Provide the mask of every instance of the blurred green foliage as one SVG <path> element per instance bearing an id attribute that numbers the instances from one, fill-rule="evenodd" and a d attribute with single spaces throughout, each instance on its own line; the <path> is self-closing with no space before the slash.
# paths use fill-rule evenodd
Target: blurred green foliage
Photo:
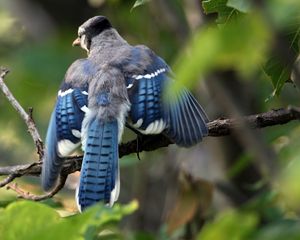
<path id="1" fill-rule="evenodd" d="M 205 240 L 209 240 L 213 239 L 218 240 L 240 240 L 247 239 L 253 230 L 254 230 L 258 223 L 258 218 L 255 214 L 238 212 L 234 212 L 230 211 L 231 212 L 225 212 L 221 214 L 216 218 L 214 222 L 206 225 L 202 230 L 197 239 Z"/>
<path id="2" fill-rule="evenodd" d="M 199 81 L 218 71 L 235 71 L 240 79 L 255 86 L 255 97 L 259 104 L 258 110 L 262 111 L 275 107 L 299 104 L 299 90 L 295 90 L 291 77 L 294 63 L 299 54 L 300 18 L 300 0 L 268 0 L 257 6 L 258 1 L 242 0 L 198 0 L 202 5 L 201 11 L 209 18 L 185 41 L 187 33 L 181 31 L 179 23 L 186 24 L 185 1 L 166 1 L 169 5 L 159 4 L 153 0 L 124 1 L 118 0 L 89 0 L 92 6 L 103 7 L 97 13 L 109 16 L 122 35 L 132 44 L 144 43 L 152 48 L 172 64 L 178 80 L 176 86 L 184 85 L 194 90 Z M 183 239 L 188 231 L 196 233 L 190 235 L 192 239 L 231 239 L 235 240 L 244 239 L 300 239 L 299 207 L 300 197 L 300 164 L 300 129 L 297 123 L 265 129 L 263 137 L 277 154 L 279 167 L 277 175 L 273 177 L 268 176 L 269 188 L 240 207 L 218 212 L 213 212 L 203 226 L 193 225 L 202 210 L 198 201 L 192 202 L 196 207 L 185 206 L 189 211 L 183 224 L 178 220 L 181 216 L 173 212 L 174 218 L 172 224 L 180 227 L 171 233 L 167 232 L 168 223 L 164 222 L 156 233 L 149 233 L 143 229 L 134 231 L 124 229 L 118 225 L 124 217 L 133 213 L 137 207 L 136 202 L 123 206 L 118 205 L 111 209 L 98 205 L 83 213 L 72 216 L 60 216 L 56 211 L 62 207 L 52 207 L 42 204 L 15 200 L 11 195 L 6 196 L 1 189 L 0 214 L 0 239 L 162 239 Z M 55 94 L 68 66 L 75 58 L 86 57 L 83 53 L 70 47 L 72 39 L 76 37 L 77 26 L 69 26 L 63 21 L 55 34 L 42 40 L 34 40 L 23 25 L 5 8 L 0 8 L 0 63 L 11 67 L 12 73 L 6 78 L 7 84 L 16 97 L 25 108 L 34 106 L 34 117 L 43 136 L 45 132 L 50 113 L 55 101 Z M 30 162 L 37 158 L 30 138 L 26 133 L 24 124 L 4 98 L 0 98 L 0 141 L 1 165 Z M 253 162 L 252 153 L 243 152 L 237 163 L 229 168 L 226 174 L 231 180 Z M 136 157 L 132 154 L 121 161 L 121 167 L 130 169 L 129 174 L 144 178 L 142 170 L 140 175 L 136 174 Z M 150 166 L 153 175 L 157 174 L 155 165 L 161 164 L 163 158 L 157 153 L 151 156 L 152 165 L 141 162 L 138 167 L 143 168 Z M 124 184 L 139 186 L 139 181 L 129 184 L 125 178 Z M 171 16 L 174 11 L 177 15 L 178 22 Z M 164 15 L 165 7 L 173 9 Z M 289 57 L 289 62 L 285 60 L 282 51 Z M 277 52 L 275 47 L 283 47 L 283 50 Z M 258 188 L 259 182 L 249 188 Z M 187 190 L 193 196 L 192 187 Z M 198 189 L 202 190 L 204 185 L 199 185 Z M 204 208 L 210 208 L 207 203 Z M 268 98 L 268 102 L 263 101 Z"/>
<path id="3" fill-rule="evenodd" d="M 39 203 L 21 201 L 13 203 L 3 210 L 1 210 L 0 223 L 0 227 L 1 239 L 8 239 L 12 240 L 16 239 L 26 239 L 30 240 L 37 239 L 96 239 L 123 239 L 116 230 L 115 228 L 120 220 L 127 215 L 135 211 L 138 206 L 136 200 L 125 206 L 116 205 L 112 209 L 101 205 L 94 206 L 83 213 L 62 218 L 54 209 Z"/>
<path id="4" fill-rule="evenodd" d="M 191 87 L 191 84 L 195 84 L 198 77 L 203 76 L 217 69 L 235 69 L 243 75 L 248 75 L 252 73 L 264 62 L 270 36 L 267 26 L 264 23 L 260 15 L 254 14 L 255 15 L 242 17 L 239 21 L 235 21 L 220 28 L 210 27 L 209 26 L 199 31 L 188 45 L 188 49 L 178 59 L 175 66 L 176 75 L 180 81 L 178 82 Z"/>

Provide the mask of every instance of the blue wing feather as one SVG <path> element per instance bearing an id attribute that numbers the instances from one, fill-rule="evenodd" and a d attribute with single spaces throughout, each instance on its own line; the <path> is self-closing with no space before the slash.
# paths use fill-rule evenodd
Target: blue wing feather
<path id="1" fill-rule="evenodd" d="M 74 91 L 63 96 L 58 96 L 57 102 L 56 113 L 56 120 L 58 128 L 57 129 L 58 141 L 63 140 L 68 140 L 73 143 L 77 143 L 80 141 L 80 137 L 74 135 L 72 131 L 73 130 L 81 131 L 81 126 L 85 113 L 80 108 L 87 105 L 87 98 L 82 95 L 78 97 L 78 88 L 76 92 L 74 89 Z"/>
<path id="2" fill-rule="evenodd" d="M 165 72 L 169 69 L 163 60 L 157 57 L 153 59 L 152 64 L 150 64 L 139 78 L 140 79 L 134 79 L 132 76 L 127 78 L 126 81 L 127 85 L 133 84 L 132 89 L 129 89 L 129 98 L 132 105 L 130 113 L 131 122 L 135 123 L 142 118 L 143 121 L 140 127 L 141 130 L 145 130 L 153 122 L 162 118 L 161 99 L 161 90 L 163 87 L 164 79 L 162 74 L 158 74 L 154 77 L 150 78 L 145 76 L 148 74 L 154 74 L 157 70 L 164 69 Z"/>
<path id="3" fill-rule="evenodd" d="M 191 94 L 190 92 L 185 89 L 183 89 L 175 99 L 171 102 L 165 104 L 167 124 L 167 126 L 165 130 L 165 134 L 178 145 L 186 147 L 193 145 L 202 140 L 202 138 L 208 135 L 208 130 L 207 126 L 208 118 L 199 104 Z"/>
<path id="4" fill-rule="evenodd" d="M 55 111 L 53 111 L 50 120 L 47 132 L 47 135 L 45 143 L 46 146 L 45 151 L 45 155 L 43 160 L 42 173 L 42 184 L 43 188 L 47 191 L 51 189 L 56 182 L 56 181 L 58 177 L 62 160 L 61 159 L 58 155 L 57 150 L 57 127 L 56 122 Z"/>
<path id="5" fill-rule="evenodd" d="M 85 106 L 87 106 L 87 94 L 84 94 L 80 89 L 76 88 L 75 90 L 74 88 L 73 95 L 74 99 L 79 109 L 80 109 Z"/>
<path id="6" fill-rule="evenodd" d="M 67 156 L 75 150 L 80 144 L 81 139 L 80 134 L 82 122 L 85 114 L 81 109 L 83 106 L 87 106 L 87 96 L 79 89 L 75 89 L 66 94 L 62 94 L 58 96 L 56 105 L 51 117 L 51 119 L 48 128 L 46 140 L 46 150 L 44 160 L 42 178 L 42 186 L 47 191 L 54 187 L 58 178 L 63 161 L 63 157 Z M 77 131 L 75 135 L 73 130 Z"/>
<path id="7" fill-rule="evenodd" d="M 208 134 L 207 124 L 208 119 L 205 113 L 199 104 L 188 90 L 183 87 L 180 91 L 172 96 L 172 101 L 170 101 L 163 96 L 165 90 L 169 87 L 173 80 L 170 77 L 171 71 L 167 64 L 159 57 L 151 53 L 151 57 L 152 59 L 149 64 L 140 75 L 134 74 L 126 78 L 126 84 L 132 86 L 128 90 L 129 98 L 131 105 L 129 116 L 133 126 L 142 133 L 149 134 L 153 134 L 160 133 L 161 131 L 177 144 L 183 146 L 191 146 L 202 140 L 202 138 Z M 164 128 L 162 129 L 158 127 L 162 120 Z"/>
<path id="8" fill-rule="evenodd" d="M 87 59 L 79 59 L 70 66 L 65 76 L 65 79 L 61 85 L 54 110 L 51 116 L 46 138 L 46 149 L 44 159 L 42 175 L 42 184 L 45 190 L 49 190 L 55 186 L 58 177 L 63 163 L 63 157 L 67 156 L 75 150 L 80 145 L 81 139 L 81 128 L 88 104 L 87 92 L 90 77 L 95 74 L 95 73 L 98 68 L 92 62 Z"/>

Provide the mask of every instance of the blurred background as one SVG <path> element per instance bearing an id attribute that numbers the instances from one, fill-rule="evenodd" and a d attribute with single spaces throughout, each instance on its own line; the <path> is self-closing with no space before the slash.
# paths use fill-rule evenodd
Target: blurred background
<path id="1" fill-rule="evenodd" d="M 299 2 L 291 0 L 284 3 L 278 0 L 269 1 L 263 5 L 258 1 L 216 1 L 184 0 L 153 0 L 132 10 L 134 0 L 0 0 L 0 65 L 7 67 L 12 71 L 6 78 L 7 85 L 25 109 L 33 107 L 34 119 L 43 138 L 46 132 L 48 121 L 55 102 L 57 91 L 68 67 L 75 59 L 87 57 L 82 49 L 70 47 L 77 34 L 78 26 L 93 15 L 105 15 L 124 38 L 131 44 L 146 44 L 171 65 L 178 77 L 178 81 L 189 87 L 206 111 L 211 120 L 253 114 L 291 105 L 299 106 L 298 73 L 296 61 L 299 51 Z M 229 209 L 238 209 L 245 206 L 254 211 L 261 225 L 300 208 L 293 205 L 296 197 L 285 190 L 290 188 L 295 193 L 294 183 L 300 180 L 297 174 L 281 174 L 282 170 L 300 156 L 300 131 L 299 122 L 292 122 L 287 124 L 254 131 L 242 128 L 225 137 L 209 137 L 192 148 L 185 149 L 174 146 L 140 154 L 141 161 L 135 154 L 121 158 L 121 188 L 120 203 L 129 203 L 133 198 L 139 201 L 139 209 L 121 223 L 125 232 L 137 232 L 163 238 L 165 233 L 177 239 L 192 239 L 206 221 Z M 4 166 L 28 163 L 38 160 L 35 148 L 23 122 L 4 96 L 0 95 L 0 166 Z M 78 172 L 69 177 L 64 190 L 46 203 L 68 212 L 76 212 L 74 194 Z M 24 189 L 40 194 L 39 178 L 22 178 L 17 181 Z M 0 189 L 0 205 L 4 206 L 16 199 L 13 192 Z M 128 141 L 136 136 L 127 131 L 123 141 Z M 216 2 L 224 5 L 210 5 Z M 295 177 L 290 180 L 285 177 Z"/>

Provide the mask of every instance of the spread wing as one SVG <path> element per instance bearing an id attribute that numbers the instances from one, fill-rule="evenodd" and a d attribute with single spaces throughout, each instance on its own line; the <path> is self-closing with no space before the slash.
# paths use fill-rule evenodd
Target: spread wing
<path id="1" fill-rule="evenodd" d="M 88 95 L 87 91 L 90 71 L 87 60 L 78 60 L 70 67 L 65 77 L 65 79 L 58 93 L 56 104 L 51 116 L 48 128 L 45 145 L 45 154 L 43 162 L 42 177 L 42 184 L 45 190 L 49 190 L 55 186 L 58 177 L 63 163 L 63 157 L 69 156 L 72 153 L 81 145 L 81 130 L 82 122 L 86 112 L 88 111 L 87 105 L 88 105 Z"/>
<path id="2" fill-rule="evenodd" d="M 129 115 L 131 121 L 131 125 L 143 134 L 157 134 L 162 133 L 169 137 L 172 141 L 181 146 L 191 146 L 202 140 L 208 133 L 207 125 L 208 119 L 205 113 L 197 101 L 187 89 L 183 88 L 177 92 L 171 93 L 166 96 L 165 91 L 170 87 L 173 82 L 171 71 L 169 67 L 163 60 L 148 49 L 135 47 L 132 51 L 134 52 L 135 60 L 138 55 L 137 51 L 147 51 L 147 56 L 143 52 L 140 56 L 148 57 L 145 59 L 139 59 L 147 64 L 139 66 L 141 72 L 135 73 L 127 74 L 126 83 L 128 91 L 128 95 L 131 103 L 131 109 Z"/>

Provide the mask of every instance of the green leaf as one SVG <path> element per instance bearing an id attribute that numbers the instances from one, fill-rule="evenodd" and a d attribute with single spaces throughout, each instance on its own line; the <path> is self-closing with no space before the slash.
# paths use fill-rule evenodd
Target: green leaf
<path id="1" fill-rule="evenodd" d="M 283 56 L 277 54 L 273 54 L 264 66 L 264 71 L 270 78 L 273 85 L 274 89 L 273 95 L 279 95 L 285 83 L 292 79 L 291 78 L 292 68 L 300 52 L 299 51 L 300 29 L 300 24 L 298 23 L 297 25 L 293 24 L 290 29 L 283 30 L 286 32 L 283 37 L 283 41 L 288 44 L 289 48 L 287 53 L 291 59 L 287 62 L 283 60 Z"/>
<path id="2" fill-rule="evenodd" d="M 274 90 L 273 95 L 279 95 L 285 83 L 291 79 L 291 75 L 293 66 L 299 54 L 300 28 L 300 20 L 299 16 L 300 8 L 300 1 L 296 0 L 283 1 L 279 0 L 273 0 L 271 1 L 266 1 L 266 3 L 268 14 L 271 19 L 273 26 L 272 26 L 278 33 L 277 39 L 280 41 L 276 46 L 274 53 L 270 57 L 270 58 L 266 63 L 263 68 L 265 72 L 270 79 L 272 83 Z M 285 61 L 284 58 L 288 55 L 289 61 Z"/>
<path id="3" fill-rule="evenodd" d="M 258 217 L 254 214 L 237 212 L 233 211 L 229 211 L 221 214 L 214 222 L 209 223 L 205 225 L 200 233 L 196 239 L 203 240 L 213 240 L 211 239 L 218 240 L 243 240 L 247 238 L 255 229 L 258 222 Z"/>
<path id="4" fill-rule="evenodd" d="M 151 0 L 136 0 L 131 10 L 132 10 L 137 7 L 145 4 Z"/>
<path id="5" fill-rule="evenodd" d="M 37 239 L 36 236 L 41 234 L 50 226 L 59 222 L 60 219 L 59 214 L 49 207 L 39 203 L 23 201 L 21 202 L 16 202 L 11 204 L 1 213 L 0 220 L 0 231 L 2 239 L 8 239 L 12 240 L 17 239 Z"/>
<path id="6" fill-rule="evenodd" d="M 272 56 L 267 62 L 263 68 L 263 69 L 272 82 L 274 90 L 272 94 L 272 96 L 279 95 L 285 83 L 290 79 L 291 73 L 291 68 L 286 64 L 284 64 L 279 56 Z"/>
<path id="7" fill-rule="evenodd" d="M 227 0 L 203 0 L 202 2 L 202 6 L 206 14 L 215 13 L 219 14 L 218 15 L 218 19 L 217 17 L 216 22 L 220 24 L 228 22 L 229 20 L 238 16 L 239 14 L 239 12 L 235 9 L 231 7 L 227 6 Z"/>
<path id="8" fill-rule="evenodd" d="M 241 12 L 245 13 L 249 12 L 250 9 L 252 4 L 251 0 L 228 0 L 227 2 L 227 6 L 236 9 Z"/>
<path id="9" fill-rule="evenodd" d="M 6 209 L 1 212 L 0 221 L 0 227 L 1 239 L 8 239 L 12 240 L 17 239 L 27 240 L 50 239 L 61 240 L 70 239 L 93 239 L 100 234 L 107 235 L 108 224 L 114 224 L 120 221 L 125 216 L 131 213 L 137 209 L 138 205 L 136 201 L 124 206 L 116 205 L 112 208 L 105 207 L 101 204 L 98 204 L 88 209 L 83 214 L 77 214 L 73 216 L 64 218 L 60 217 L 54 209 L 39 203 L 23 201 L 9 205 Z M 115 236 L 114 232 L 110 233 Z"/>

